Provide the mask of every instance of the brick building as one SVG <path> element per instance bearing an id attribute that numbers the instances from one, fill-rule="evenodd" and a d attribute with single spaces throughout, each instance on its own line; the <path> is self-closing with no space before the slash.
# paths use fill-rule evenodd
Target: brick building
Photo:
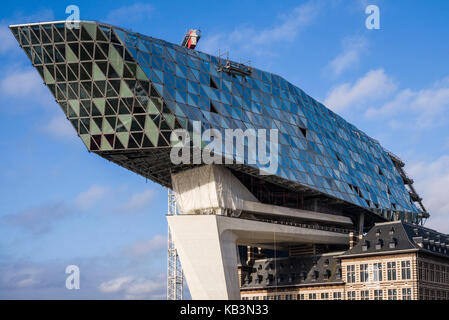
<path id="1" fill-rule="evenodd" d="M 241 282 L 241 299 L 266 300 L 415 300 L 449 300 L 449 236 L 424 227 L 397 221 L 377 224 L 354 245 L 344 252 L 334 252 L 318 254 L 301 255 L 296 257 L 272 258 L 253 260 L 240 268 Z"/>

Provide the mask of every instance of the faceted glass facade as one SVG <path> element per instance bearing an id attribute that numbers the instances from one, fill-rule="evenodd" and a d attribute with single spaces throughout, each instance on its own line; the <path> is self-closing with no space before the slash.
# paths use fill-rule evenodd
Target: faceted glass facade
<path id="1" fill-rule="evenodd" d="M 385 209 L 412 214 L 412 221 L 420 211 L 413 202 L 395 165 L 379 143 L 279 76 L 253 68 L 251 75 L 232 75 L 217 70 L 226 62 L 222 59 L 161 40 L 95 22 L 82 22 L 80 29 L 67 29 L 64 23 L 48 23 L 14 26 L 10 28 L 88 149 L 99 154 L 168 148 L 172 130 L 178 128 L 192 129 L 192 121 L 201 121 L 203 130 L 210 128 L 222 129 L 279 129 L 279 167 L 276 176 L 283 180 L 368 209 Z M 259 167 L 249 164 L 245 155 L 244 163 L 249 167 Z"/>

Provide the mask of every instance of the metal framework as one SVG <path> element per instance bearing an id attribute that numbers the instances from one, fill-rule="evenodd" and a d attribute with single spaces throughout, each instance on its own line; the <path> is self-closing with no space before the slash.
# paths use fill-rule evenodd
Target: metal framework
<path id="1" fill-rule="evenodd" d="M 168 229 L 168 259 L 167 282 L 167 300 L 183 300 L 183 273 L 182 268 L 177 251 L 174 244 L 169 226 Z M 175 196 L 174 192 L 170 189 L 168 189 L 168 215 L 172 215 L 179 214 L 177 208 Z"/>

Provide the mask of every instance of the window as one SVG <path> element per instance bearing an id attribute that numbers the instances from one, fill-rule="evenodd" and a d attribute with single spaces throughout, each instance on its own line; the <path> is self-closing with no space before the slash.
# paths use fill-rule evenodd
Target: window
<path id="1" fill-rule="evenodd" d="M 421 261 L 419 261 L 418 264 L 418 278 L 419 280 L 423 280 L 423 265 Z"/>
<path id="2" fill-rule="evenodd" d="M 360 292 L 361 298 L 361 300 L 369 300 L 369 290 L 363 290 Z"/>
<path id="3" fill-rule="evenodd" d="M 309 296 L 309 300 L 316 300 L 316 293 L 310 293 Z"/>
<path id="4" fill-rule="evenodd" d="M 382 264 L 380 263 L 374 263 L 373 266 L 373 271 L 374 281 L 382 281 Z"/>
<path id="5" fill-rule="evenodd" d="M 433 282 L 435 281 L 435 275 L 434 268 L 434 264 L 429 264 L 430 268 L 430 281 Z"/>
<path id="6" fill-rule="evenodd" d="M 397 290 L 395 289 L 388 289 L 388 300 L 397 300 Z"/>
<path id="7" fill-rule="evenodd" d="M 297 300 L 304 300 L 304 294 L 297 294 Z"/>
<path id="8" fill-rule="evenodd" d="M 333 292 L 333 299 L 336 300 L 341 300 L 342 296 L 342 293 L 340 292 Z"/>
<path id="9" fill-rule="evenodd" d="M 396 238 L 392 238 L 390 242 L 389 243 L 389 248 L 392 249 L 396 248 L 397 244 L 397 240 Z"/>
<path id="10" fill-rule="evenodd" d="M 360 281 L 363 282 L 367 282 L 369 281 L 368 277 L 368 264 L 361 264 L 360 267 Z"/>
<path id="11" fill-rule="evenodd" d="M 388 262 L 387 265 L 387 274 L 388 280 L 396 280 L 396 262 Z"/>
<path id="12" fill-rule="evenodd" d="M 429 277 L 429 270 L 428 263 L 424 263 L 424 268 L 423 266 L 424 271 L 423 278 L 424 281 L 428 281 Z"/>
<path id="13" fill-rule="evenodd" d="M 377 249 L 375 250 L 380 250 L 383 246 L 383 241 L 382 239 L 378 239 L 378 240 L 375 247 Z"/>
<path id="14" fill-rule="evenodd" d="M 383 300 L 383 290 L 374 290 L 374 300 Z"/>
<path id="15" fill-rule="evenodd" d="M 411 288 L 403 288 L 402 291 L 402 300 L 411 300 Z"/>
<path id="16" fill-rule="evenodd" d="M 347 295 L 347 299 L 350 300 L 356 300 L 356 291 L 348 291 Z"/>
<path id="17" fill-rule="evenodd" d="M 348 265 L 347 268 L 347 283 L 354 283 L 355 281 L 355 265 Z"/>
<path id="18" fill-rule="evenodd" d="M 321 299 L 324 300 L 328 300 L 329 298 L 329 293 L 321 293 Z"/>
<path id="19" fill-rule="evenodd" d="M 370 245 L 370 242 L 367 240 L 365 240 L 362 246 L 362 251 L 367 251 Z"/>
<path id="20" fill-rule="evenodd" d="M 440 282 L 440 267 L 441 266 L 437 265 L 435 267 L 435 282 Z"/>
<path id="21" fill-rule="evenodd" d="M 411 279 L 410 261 L 402 261 L 401 264 L 401 272 L 402 280 L 407 280 Z"/>

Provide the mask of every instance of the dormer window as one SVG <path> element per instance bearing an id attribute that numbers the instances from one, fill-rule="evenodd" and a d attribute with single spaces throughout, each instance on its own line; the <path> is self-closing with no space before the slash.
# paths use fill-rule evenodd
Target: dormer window
<path id="1" fill-rule="evenodd" d="M 392 227 L 389 232 L 390 235 L 393 235 L 395 231 L 394 227 Z"/>
<path id="2" fill-rule="evenodd" d="M 324 263 L 324 266 L 326 266 L 326 268 L 329 264 L 329 259 L 326 259 Z"/>
<path id="3" fill-rule="evenodd" d="M 331 275 L 331 271 L 328 269 L 327 269 L 324 274 L 324 279 L 327 280 L 329 279 Z"/>
<path id="4" fill-rule="evenodd" d="M 392 238 L 390 242 L 389 243 L 389 248 L 392 249 L 396 248 L 397 244 L 397 242 L 398 242 L 396 238 Z"/>
<path id="5" fill-rule="evenodd" d="M 273 279 L 273 275 L 271 274 L 269 274 L 266 280 L 266 284 L 268 285 L 271 284 L 271 283 Z"/>
<path id="6" fill-rule="evenodd" d="M 313 273 L 313 280 L 317 280 L 319 276 L 319 273 L 316 269 Z"/>
<path id="7" fill-rule="evenodd" d="M 341 279 L 342 270 L 343 269 L 339 268 L 336 273 L 336 277 L 337 279 Z"/>
<path id="8" fill-rule="evenodd" d="M 382 239 L 378 239 L 378 242 L 376 244 L 376 250 L 380 250 L 383 246 L 383 241 Z"/>
<path id="9" fill-rule="evenodd" d="M 381 231 L 382 230 L 378 229 L 376 231 L 376 237 L 379 237 L 381 235 Z"/>
<path id="10" fill-rule="evenodd" d="M 367 251 L 370 245 L 370 242 L 367 240 L 366 239 L 362 245 L 362 251 Z"/>

